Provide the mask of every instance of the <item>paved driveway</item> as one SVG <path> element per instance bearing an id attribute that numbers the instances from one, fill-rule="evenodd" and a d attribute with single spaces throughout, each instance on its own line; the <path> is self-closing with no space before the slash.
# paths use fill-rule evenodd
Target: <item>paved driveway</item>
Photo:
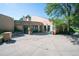
<path id="1" fill-rule="evenodd" d="M 12 39 L 17 41 L 14 43 L 9 44 L 3 43 L 5 44 L 0 45 L 0 55 L 6 55 L 11 56 L 9 55 L 16 56 L 18 55 L 19 56 L 68 56 L 73 55 L 73 56 L 77 55 L 75 56 L 79 55 L 79 46 L 77 45 L 73 45 L 69 39 L 72 39 L 67 37 L 68 36 L 60 35 L 25 35 L 21 37 L 18 37 Z"/>

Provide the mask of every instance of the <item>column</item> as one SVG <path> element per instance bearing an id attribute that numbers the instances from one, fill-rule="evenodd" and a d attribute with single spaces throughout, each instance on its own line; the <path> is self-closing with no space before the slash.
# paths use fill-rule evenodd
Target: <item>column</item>
<path id="1" fill-rule="evenodd" d="M 54 26 L 52 25 L 50 25 L 50 31 L 51 33 L 54 29 Z"/>
<path id="2" fill-rule="evenodd" d="M 46 25 L 46 32 L 48 32 L 48 25 Z"/>
<path id="3" fill-rule="evenodd" d="M 40 25 L 38 25 L 38 32 L 40 32 Z"/>
<path id="4" fill-rule="evenodd" d="M 43 33 L 44 31 L 44 25 L 42 25 L 42 29 L 41 29 Z"/>

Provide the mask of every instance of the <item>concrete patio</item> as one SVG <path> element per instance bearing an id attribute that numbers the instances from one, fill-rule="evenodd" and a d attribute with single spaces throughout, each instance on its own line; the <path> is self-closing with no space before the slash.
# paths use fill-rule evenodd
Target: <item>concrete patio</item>
<path id="1" fill-rule="evenodd" d="M 72 38 L 62 35 L 24 35 L 24 36 L 12 38 L 13 40 L 17 40 L 16 41 L 15 43 L 8 44 L 4 43 L 1 45 L 0 46 L 0 55 L 3 56 L 79 56 L 79 46 L 78 45 L 74 45 L 70 40 Z"/>

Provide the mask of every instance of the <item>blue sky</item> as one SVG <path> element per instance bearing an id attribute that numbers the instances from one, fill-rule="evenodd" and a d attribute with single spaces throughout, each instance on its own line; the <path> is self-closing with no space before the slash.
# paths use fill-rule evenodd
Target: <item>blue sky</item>
<path id="1" fill-rule="evenodd" d="M 45 3 L 13 3 L 15 4 L 11 3 L 3 3 L 5 4 L 1 3 L 0 4 L 0 14 L 2 14 L 7 15 L 12 17 L 16 20 L 17 20 L 23 16 L 25 16 L 29 14 L 31 16 L 38 16 L 48 18 L 48 17 L 45 12 L 44 10 L 46 5 Z"/>

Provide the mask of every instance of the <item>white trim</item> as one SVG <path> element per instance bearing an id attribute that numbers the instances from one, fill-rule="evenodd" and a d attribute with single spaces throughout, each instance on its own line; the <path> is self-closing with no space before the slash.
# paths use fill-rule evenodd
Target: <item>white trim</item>
<path id="1" fill-rule="evenodd" d="M 53 31 L 53 25 L 50 25 L 50 32 Z"/>

